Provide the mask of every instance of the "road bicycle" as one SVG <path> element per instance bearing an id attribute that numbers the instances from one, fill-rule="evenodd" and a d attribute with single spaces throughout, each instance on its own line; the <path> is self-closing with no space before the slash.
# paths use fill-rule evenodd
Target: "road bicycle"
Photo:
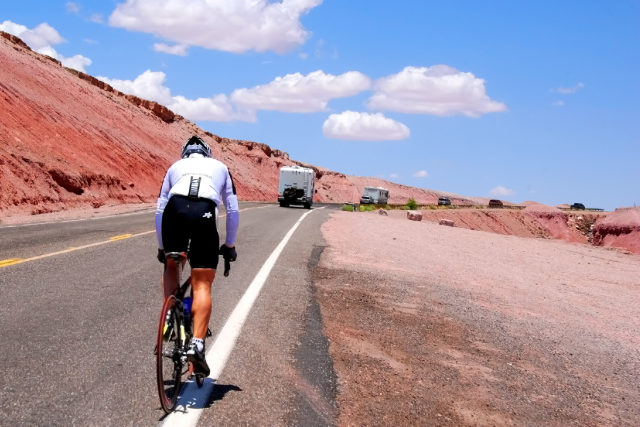
<path id="1" fill-rule="evenodd" d="M 193 366 L 187 360 L 187 352 L 193 335 L 190 311 L 190 300 L 192 296 L 191 281 L 190 276 L 177 288 L 176 292 L 165 299 L 160 315 L 156 345 L 156 376 L 160 402 L 163 410 L 167 413 L 172 412 L 178 401 L 182 384 L 194 376 L 198 388 L 204 383 L 204 375 L 193 372 Z M 166 258 L 174 260 L 177 266 L 176 271 L 176 283 L 181 284 L 181 274 L 187 259 L 186 252 L 169 252 L 165 254 Z M 229 260 L 225 259 L 224 277 L 228 276 L 230 268 Z M 211 332 L 208 328 L 206 336 L 211 336 Z"/>

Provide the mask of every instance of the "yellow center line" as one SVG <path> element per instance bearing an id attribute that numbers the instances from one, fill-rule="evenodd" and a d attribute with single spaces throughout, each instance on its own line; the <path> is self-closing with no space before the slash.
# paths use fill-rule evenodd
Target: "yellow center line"
<path id="1" fill-rule="evenodd" d="M 108 240 L 112 241 L 115 241 L 125 239 L 132 237 L 132 234 L 128 233 L 130 234 L 125 234 L 112 237 Z"/>
<path id="2" fill-rule="evenodd" d="M 66 249 L 54 252 L 23 259 L 17 258 L 8 259 L 4 260 L 0 260 L 0 268 L 21 263 L 37 260 L 80 250 L 102 245 L 123 239 L 141 236 L 155 232 L 155 230 L 152 230 L 134 234 L 126 234 L 112 237 L 108 240 L 75 247 L 71 247 Z"/>
<path id="3" fill-rule="evenodd" d="M 17 264 L 25 261 L 23 260 L 25 259 L 17 258 L 14 258 L 10 259 L 0 260 L 0 267 Z"/>
<path id="4" fill-rule="evenodd" d="M 125 239 L 146 235 L 151 233 L 155 233 L 155 229 L 134 234 L 129 233 L 111 237 L 107 240 L 76 247 L 72 247 L 62 250 L 27 258 L 13 258 L 2 260 L 0 260 L 0 268 L 21 263 L 32 261 L 68 253 L 79 250 L 102 245 L 113 242 Z M 253 209 L 258 209 L 268 207 L 272 205 L 265 205 L 267 206 L 251 207 L 238 210 L 241 212 Z"/>

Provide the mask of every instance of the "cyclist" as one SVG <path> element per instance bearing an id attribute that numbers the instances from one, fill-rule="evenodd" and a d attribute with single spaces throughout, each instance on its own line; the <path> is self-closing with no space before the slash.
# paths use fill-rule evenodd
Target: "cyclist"
<path id="1" fill-rule="evenodd" d="M 165 252 L 188 252 L 189 261 L 191 266 L 191 284 L 193 292 L 192 314 L 193 324 L 193 338 L 187 353 L 187 357 L 194 367 L 194 371 L 208 376 L 210 372 L 204 356 L 204 340 L 208 327 L 211 310 L 211 286 L 215 276 L 219 254 L 233 262 L 236 258 L 235 242 L 239 220 L 238 203 L 234 183 L 226 165 L 211 157 L 211 148 L 200 138 L 194 135 L 182 146 L 181 159 L 171 165 L 165 176 L 157 203 L 155 222 L 158 245 L 158 259 L 165 264 L 163 279 L 163 290 L 165 299 L 177 290 L 176 273 L 177 264 L 172 258 L 166 259 Z M 226 235 L 225 242 L 218 250 L 219 238 L 216 223 L 218 208 L 223 202 L 226 209 Z"/>

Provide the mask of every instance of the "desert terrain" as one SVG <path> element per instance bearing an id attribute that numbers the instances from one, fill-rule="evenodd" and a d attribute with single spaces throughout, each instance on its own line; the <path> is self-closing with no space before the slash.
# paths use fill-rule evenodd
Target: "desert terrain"
<path id="1" fill-rule="evenodd" d="M 335 212 L 322 229 L 327 245 L 313 276 L 339 384 L 339 425 L 636 425 L 640 417 L 640 391 L 636 375 L 640 369 L 640 279 L 640 208 L 621 208 L 611 212 L 569 211 L 532 202 L 517 206 L 505 200 L 505 209 L 486 209 L 487 200 L 429 189 L 409 187 L 376 178 L 351 176 L 291 158 L 287 153 L 258 142 L 228 139 L 205 131 L 159 104 L 122 93 L 89 75 L 63 67 L 59 62 L 30 50 L 19 38 L 0 32 L 0 179 L 0 225 L 34 222 L 50 222 L 152 209 L 166 168 L 177 158 L 181 144 L 193 134 L 201 136 L 211 145 L 214 156 L 230 166 L 241 201 L 276 202 L 279 167 L 295 164 L 315 169 L 317 203 L 357 203 L 365 185 L 388 188 L 391 205 L 401 205 L 415 199 L 423 221 L 408 221 L 406 209 L 365 212 Z M 435 206 L 440 195 L 451 198 L 452 207 Z"/>
<path id="2" fill-rule="evenodd" d="M 358 202 L 364 186 L 385 186 L 391 190 L 391 203 L 405 203 L 411 196 L 420 203 L 435 203 L 440 195 L 450 196 L 453 202 L 468 204 L 473 202 L 462 196 L 426 189 L 414 188 L 374 178 L 350 176 L 318 166 L 291 159 L 287 153 L 259 142 L 229 139 L 204 131 L 188 120 L 157 103 L 122 93 L 92 76 L 64 67 L 56 60 L 32 51 L 21 39 L 0 31 L 0 109 L 3 113 L 0 122 L 0 217 L 5 218 L 17 215 L 49 213 L 78 208 L 97 209 L 105 205 L 111 205 L 154 202 L 167 167 L 178 158 L 182 144 L 192 135 L 199 135 L 211 146 L 213 155 L 227 164 L 234 177 L 240 200 L 276 201 L 279 173 L 281 166 L 299 165 L 312 168 L 315 172 L 316 202 Z"/>
<path id="3" fill-rule="evenodd" d="M 56 60 L 32 51 L 21 39 L 0 31 L 0 108 L 3 112 L 0 122 L 0 225 L 24 221 L 26 216 L 48 214 L 50 218 L 62 218 L 77 215 L 95 215 L 90 210 L 107 211 L 154 202 L 166 168 L 176 160 L 182 143 L 192 135 L 199 135 L 211 145 L 213 156 L 225 162 L 233 174 L 239 199 L 249 201 L 276 202 L 279 170 L 283 166 L 298 165 L 312 168 L 315 172 L 315 202 L 357 203 L 365 185 L 388 188 L 390 194 L 389 203 L 399 205 L 412 199 L 422 206 L 435 205 L 440 196 L 450 197 L 453 206 L 486 206 L 487 200 L 430 189 L 410 187 L 377 178 L 352 176 L 293 159 L 286 153 L 262 143 L 229 139 L 204 131 L 191 122 L 157 103 L 122 93 L 92 76 L 64 67 Z M 594 230 L 593 243 L 597 245 L 631 247 L 637 239 L 639 231 L 634 217 L 620 228 L 620 220 L 610 221 Z M 537 216 L 549 226 L 555 221 L 563 231 L 569 218 L 563 211 L 553 208 Z M 568 236 L 552 236 L 570 240 L 576 235 L 571 231 Z M 578 220 L 583 226 L 590 218 Z M 504 200 L 507 207 L 514 204 Z"/>
<path id="4" fill-rule="evenodd" d="M 388 214 L 338 212 L 321 228 L 328 245 L 313 276 L 339 383 L 339 425 L 636 425 L 640 417 L 640 386 L 636 378 L 640 368 L 640 256 L 629 252 L 546 238 L 523 237 L 408 220 L 403 212 L 395 211 Z"/>

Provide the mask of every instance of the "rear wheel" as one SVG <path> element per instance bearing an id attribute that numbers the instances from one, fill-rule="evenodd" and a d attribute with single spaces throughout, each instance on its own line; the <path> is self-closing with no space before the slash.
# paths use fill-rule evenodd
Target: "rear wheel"
<path id="1" fill-rule="evenodd" d="M 205 376 L 201 374 L 195 374 L 196 383 L 198 387 L 202 387 L 202 386 L 204 382 Z"/>
<path id="2" fill-rule="evenodd" d="M 156 358 L 157 372 L 157 384 L 161 406 L 166 413 L 170 413 L 175 408 L 178 398 L 182 381 L 183 368 L 182 353 L 182 341 L 180 337 L 180 328 L 178 316 L 176 314 L 177 305 L 175 296 L 171 296 L 166 299 L 161 311 L 157 336 Z"/>

